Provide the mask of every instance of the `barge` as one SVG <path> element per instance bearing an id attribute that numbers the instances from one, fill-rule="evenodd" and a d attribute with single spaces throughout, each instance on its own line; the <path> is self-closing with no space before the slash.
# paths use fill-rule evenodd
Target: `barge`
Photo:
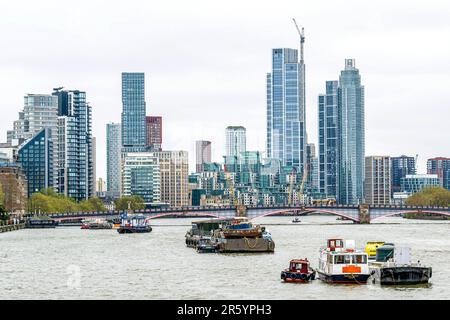
<path id="1" fill-rule="evenodd" d="M 25 228 L 54 228 L 58 225 L 58 221 L 57 221 L 53 219 L 48 216 L 36 216 L 32 217 L 28 217 L 25 223 Z"/>
<path id="2" fill-rule="evenodd" d="M 111 229 L 113 228 L 113 224 L 108 222 L 109 221 L 98 219 L 94 219 L 96 220 L 87 220 L 82 222 L 81 229 L 89 229 L 93 230 L 106 229 Z"/>
<path id="3" fill-rule="evenodd" d="M 186 245 L 196 249 L 203 239 L 208 238 L 208 245 L 215 246 L 217 252 L 224 253 L 251 252 L 274 252 L 275 244 L 270 234 L 265 228 L 258 225 L 254 225 L 245 217 L 237 217 L 226 219 L 211 219 L 192 222 L 192 228 L 186 233 Z"/>
<path id="4" fill-rule="evenodd" d="M 376 249 L 376 261 L 370 263 L 370 269 L 373 283 L 378 283 L 382 285 L 410 285 L 427 284 L 432 276 L 432 268 L 421 264 L 419 260 L 416 264 L 411 262 L 411 249 L 408 247 L 397 247 L 393 244 L 386 244 Z"/>

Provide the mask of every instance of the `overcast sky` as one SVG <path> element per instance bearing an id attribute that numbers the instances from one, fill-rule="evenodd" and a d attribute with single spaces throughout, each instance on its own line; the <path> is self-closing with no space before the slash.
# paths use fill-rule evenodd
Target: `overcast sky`
<path id="1" fill-rule="evenodd" d="M 195 139 L 212 140 L 213 160 L 221 162 L 225 147 L 225 126 L 242 125 L 247 127 L 247 150 L 265 150 L 265 76 L 271 67 L 271 49 L 279 47 L 299 48 L 299 40 L 291 17 L 305 28 L 306 39 L 305 48 L 308 140 L 317 144 L 317 94 L 324 92 L 325 80 L 337 80 L 345 58 L 355 58 L 365 87 L 366 135 L 366 155 L 419 155 L 419 171 L 425 171 L 426 159 L 435 156 L 450 156 L 450 1 L 301 1 L 234 1 L 197 0 L 173 1 L 55 1 L 2 1 L 0 5 L 0 111 L 0 141 L 6 141 L 6 133 L 23 107 L 23 96 L 27 93 L 51 93 L 53 87 L 84 90 L 93 108 L 93 132 L 97 139 L 97 177 L 106 178 L 106 122 L 120 122 L 121 107 L 121 72 L 145 72 L 147 114 L 163 116 L 163 148 L 169 150 L 188 150 L 190 155 L 190 170 L 195 170 Z"/>

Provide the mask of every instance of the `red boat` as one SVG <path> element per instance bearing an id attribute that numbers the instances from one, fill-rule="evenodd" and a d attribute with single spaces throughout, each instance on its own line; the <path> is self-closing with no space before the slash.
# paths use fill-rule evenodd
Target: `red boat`
<path id="1" fill-rule="evenodd" d="M 287 282 L 303 283 L 311 281 L 315 279 L 315 272 L 310 266 L 309 262 L 307 258 L 303 259 L 294 259 L 290 261 L 289 268 L 281 272 L 281 279 Z"/>

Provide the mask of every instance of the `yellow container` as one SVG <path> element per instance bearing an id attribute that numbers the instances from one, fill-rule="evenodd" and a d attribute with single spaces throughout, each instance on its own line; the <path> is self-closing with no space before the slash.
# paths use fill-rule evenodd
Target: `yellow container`
<path id="1" fill-rule="evenodd" d="M 365 251 L 368 255 L 370 257 L 376 257 L 376 249 L 381 246 L 384 245 L 385 242 L 367 242 L 365 249 Z"/>

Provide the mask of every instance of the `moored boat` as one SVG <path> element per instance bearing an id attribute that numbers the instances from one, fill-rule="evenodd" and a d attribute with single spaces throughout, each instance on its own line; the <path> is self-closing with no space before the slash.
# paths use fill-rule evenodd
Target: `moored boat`
<path id="1" fill-rule="evenodd" d="M 197 252 L 200 253 L 213 253 L 217 252 L 217 245 L 212 241 L 210 237 L 203 237 L 201 238 L 200 238 L 198 243 L 196 247 Z"/>
<path id="2" fill-rule="evenodd" d="M 295 217 L 292 221 L 292 223 L 299 223 L 302 221 L 297 217 Z"/>
<path id="3" fill-rule="evenodd" d="M 124 215 L 121 220 L 121 224 L 119 228 L 118 230 L 117 228 L 118 233 L 122 234 L 125 233 L 145 233 L 153 231 L 148 221 L 145 216 L 141 215 Z"/>
<path id="4" fill-rule="evenodd" d="M 81 229 L 89 229 L 93 230 L 106 229 L 112 229 L 112 224 L 105 220 L 100 219 L 96 219 L 94 220 L 89 220 L 83 221 L 82 226 L 81 224 Z"/>
<path id="5" fill-rule="evenodd" d="M 235 217 L 232 221 L 213 232 L 212 240 L 216 242 L 219 253 L 220 252 L 234 253 L 239 252 L 274 252 L 275 244 L 270 233 L 266 229 L 266 228 L 259 225 L 254 225 L 245 217 Z"/>
<path id="6" fill-rule="evenodd" d="M 48 216 L 34 216 L 26 219 L 25 228 L 54 228 L 58 225 L 58 221 L 57 221 L 53 219 Z"/>
<path id="7" fill-rule="evenodd" d="M 376 261 L 370 263 L 370 270 L 373 282 L 383 285 L 408 285 L 427 284 L 432 276 L 432 268 L 421 264 L 419 260 L 416 264 L 411 262 L 411 248 L 407 247 L 397 247 L 393 244 L 386 244 L 376 249 Z"/>
<path id="8" fill-rule="evenodd" d="M 319 261 L 319 267 L 317 271 L 320 280 L 328 283 L 343 284 L 366 284 L 369 277 L 368 257 L 367 253 L 355 248 L 355 244 L 354 240 L 332 239 L 327 240 L 327 247 L 320 250 Z"/>
<path id="9" fill-rule="evenodd" d="M 245 217 L 234 217 L 236 218 L 214 219 L 209 219 L 192 222 L 192 228 L 186 233 L 185 240 L 188 247 L 196 248 L 201 240 L 205 237 L 210 238 L 212 243 L 216 246 L 217 252 L 223 253 L 228 252 L 274 252 L 275 244 L 270 233 L 262 226 L 253 224 Z"/>
<path id="10" fill-rule="evenodd" d="M 303 259 L 295 259 L 291 260 L 289 264 L 289 268 L 286 269 L 281 272 L 281 278 L 284 282 L 288 282 L 303 283 L 311 281 L 315 279 L 315 272 L 310 266 L 310 264 L 307 258 Z"/>

